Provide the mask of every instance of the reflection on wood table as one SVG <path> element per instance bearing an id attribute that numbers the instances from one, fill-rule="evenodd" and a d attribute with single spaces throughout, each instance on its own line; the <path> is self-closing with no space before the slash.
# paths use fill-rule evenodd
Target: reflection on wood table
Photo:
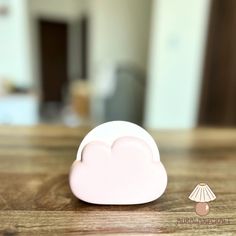
<path id="1" fill-rule="evenodd" d="M 68 185 L 68 175 L 70 167 L 75 158 L 78 146 L 88 129 L 83 127 L 74 129 L 65 127 L 50 126 L 27 127 L 0 127 L 0 233 L 4 235 L 51 235 L 60 234 L 64 235 L 93 234 L 153 234 L 160 233 L 174 235 L 186 235 L 195 233 L 199 235 L 219 234 L 236 235 L 236 130 L 226 129 L 199 129 L 192 131 L 155 131 L 151 132 L 159 146 L 162 161 L 168 172 L 168 186 L 166 192 L 160 199 L 147 204 L 128 206 L 101 206 L 84 203 L 73 196 Z M 197 216 L 195 212 L 195 203 L 187 198 L 196 185 L 201 182 L 207 183 L 216 195 L 216 200 L 209 203 L 210 211 L 208 215 L 203 217 Z"/>

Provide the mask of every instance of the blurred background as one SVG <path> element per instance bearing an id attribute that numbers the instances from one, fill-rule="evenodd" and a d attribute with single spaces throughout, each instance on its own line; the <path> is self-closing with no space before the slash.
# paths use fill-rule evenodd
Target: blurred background
<path id="1" fill-rule="evenodd" d="M 69 126 L 90 125 L 112 120 L 127 120 L 154 129 L 189 129 L 200 126 L 236 126 L 236 0 L 84 0 L 0 0 L 0 125 L 64 124 Z"/>

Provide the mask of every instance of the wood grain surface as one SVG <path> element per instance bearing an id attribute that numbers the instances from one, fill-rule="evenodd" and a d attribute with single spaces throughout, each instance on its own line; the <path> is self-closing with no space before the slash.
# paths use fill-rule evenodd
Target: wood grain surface
<path id="1" fill-rule="evenodd" d="M 148 234 L 153 235 L 161 233 L 168 235 L 236 235 L 236 130 L 230 129 L 199 129 L 192 131 L 155 131 L 151 132 L 159 147 L 162 161 L 168 171 L 168 188 L 161 198 L 151 203 L 131 206 L 101 206 L 84 203 L 73 196 L 68 185 L 68 175 L 70 167 L 75 158 L 78 147 L 83 137 L 89 129 L 84 127 L 74 129 L 60 126 L 10 127 L 0 127 L 0 235 L 55 235 L 116 234 L 143 235 Z M 197 216 L 195 212 L 195 203 L 189 200 L 188 196 L 199 182 L 204 182 L 208 184 L 216 195 L 216 200 L 210 203 L 210 213 L 204 217 Z"/>

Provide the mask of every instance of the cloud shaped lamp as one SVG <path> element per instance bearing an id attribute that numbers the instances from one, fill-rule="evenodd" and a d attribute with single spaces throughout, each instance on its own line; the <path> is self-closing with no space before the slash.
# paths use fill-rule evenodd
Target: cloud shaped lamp
<path id="1" fill-rule="evenodd" d="M 72 165 L 69 178 L 70 187 L 74 195 L 78 198 L 86 202 L 97 204 L 121 205 L 140 204 L 150 202 L 160 197 L 165 191 L 167 184 L 167 176 L 166 171 L 160 160 L 159 152 L 155 142 L 151 135 L 141 127 L 132 123 L 124 121 L 111 121 L 98 126 L 89 132 L 82 141 L 79 147 L 76 159 Z"/>

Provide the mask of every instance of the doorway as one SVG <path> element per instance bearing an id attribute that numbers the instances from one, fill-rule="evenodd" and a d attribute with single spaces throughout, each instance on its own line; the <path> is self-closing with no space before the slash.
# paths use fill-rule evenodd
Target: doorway
<path id="1" fill-rule="evenodd" d="M 236 126 L 236 43 L 236 0 L 213 0 L 212 2 L 210 19 L 206 52 L 205 65 L 203 77 L 202 91 L 199 115 L 199 125 L 204 126 Z"/>
<path id="2" fill-rule="evenodd" d="M 57 22 L 39 19 L 39 41 L 40 61 L 41 69 L 40 67 L 41 81 L 41 102 L 40 109 L 41 117 L 48 120 L 54 117 L 59 113 L 62 107 L 63 99 L 63 93 L 65 93 L 66 88 L 68 84 L 68 46 L 67 44 L 68 40 L 67 36 L 68 28 L 67 24 L 63 22 Z"/>
<path id="3" fill-rule="evenodd" d="M 68 81 L 67 77 L 68 73 L 67 48 L 67 24 L 65 23 L 48 21 L 46 20 L 39 20 L 39 26 L 40 48 L 40 52 L 41 60 L 40 58 L 41 70 L 42 99 L 42 103 L 52 102 L 62 103 L 62 94 L 65 87 Z"/>

